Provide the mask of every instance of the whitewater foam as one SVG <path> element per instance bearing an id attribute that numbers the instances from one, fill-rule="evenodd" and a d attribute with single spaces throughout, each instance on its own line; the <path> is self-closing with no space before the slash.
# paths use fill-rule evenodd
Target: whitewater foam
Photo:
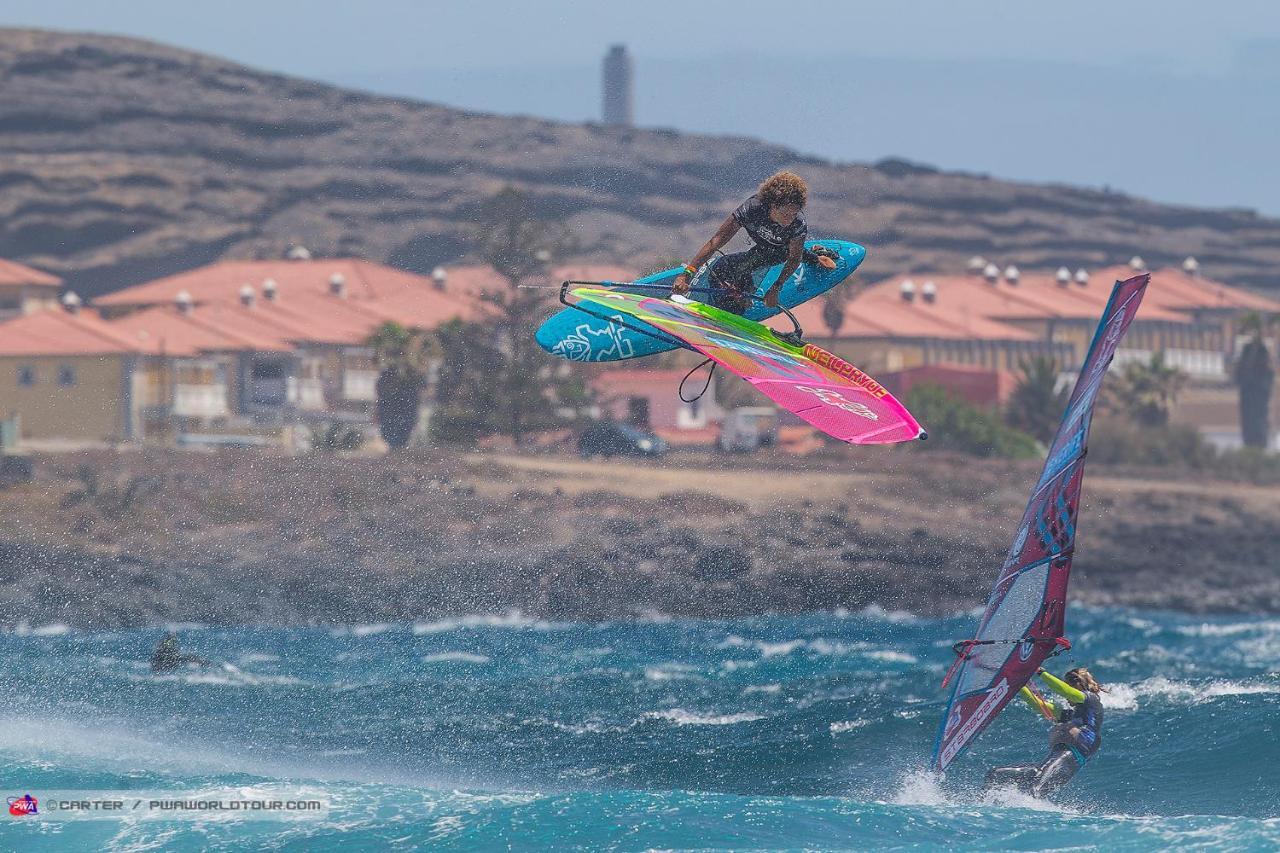
<path id="1" fill-rule="evenodd" d="M 438 653 L 426 655 L 420 659 L 425 663 L 455 663 L 486 664 L 492 660 L 488 656 L 460 651 L 447 651 Z"/>
<path id="2" fill-rule="evenodd" d="M 673 723 L 678 726 L 712 726 L 731 725 L 758 721 L 764 719 L 763 715 L 749 712 L 742 712 L 730 714 L 699 714 L 678 708 L 666 710 L 646 712 L 641 719 L 654 720 L 661 720 Z"/>
<path id="3" fill-rule="evenodd" d="M 1204 682 L 1196 682 L 1172 680 L 1161 675 L 1137 683 L 1132 687 L 1136 696 L 1150 696 L 1189 701 L 1193 704 L 1199 704 L 1223 697 L 1264 694 L 1280 694 L 1280 681 L 1238 681 L 1217 679 Z"/>
<path id="4" fill-rule="evenodd" d="M 63 623 L 54 623 L 33 627 L 26 621 L 20 621 L 14 627 L 10 633 L 20 637 L 53 637 L 62 636 L 71 632 L 70 626 Z"/>
<path id="5" fill-rule="evenodd" d="M 490 628 L 539 630 L 539 631 L 563 629 L 571 627 L 570 623 L 555 623 L 527 617 L 518 609 L 513 609 L 501 614 L 476 614 L 442 619 L 431 622 L 413 624 L 412 630 L 415 635 L 442 633 L 470 629 Z"/>
<path id="6" fill-rule="evenodd" d="M 870 725 L 873 721 L 859 718 L 854 720 L 833 722 L 829 726 L 829 731 L 833 734 L 840 734 L 848 732 Z"/>

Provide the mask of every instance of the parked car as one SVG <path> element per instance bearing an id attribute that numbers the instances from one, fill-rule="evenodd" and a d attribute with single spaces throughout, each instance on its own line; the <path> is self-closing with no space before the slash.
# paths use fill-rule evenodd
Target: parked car
<path id="1" fill-rule="evenodd" d="M 588 458 L 595 455 L 601 455 L 607 457 L 627 455 L 642 456 L 660 456 L 668 450 L 668 443 L 657 436 L 627 424 L 605 421 L 601 421 L 587 428 L 579 438 L 578 448 L 581 455 Z"/>
<path id="2" fill-rule="evenodd" d="M 723 451 L 737 451 L 746 452 L 753 451 L 760 447 L 772 446 L 776 443 L 778 431 L 778 417 L 776 409 L 769 407 L 739 407 L 728 413 L 722 421 L 718 447 Z"/>

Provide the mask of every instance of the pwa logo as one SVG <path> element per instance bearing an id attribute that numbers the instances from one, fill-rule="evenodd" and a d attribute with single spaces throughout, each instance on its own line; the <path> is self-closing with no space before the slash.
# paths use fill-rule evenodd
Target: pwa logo
<path id="1" fill-rule="evenodd" d="M 837 408 L 870 420 L 878 420 L 878 415 L 862 403 L 849 400 L 840 392 L 829 388 L 815 388 L 797 384 L 796 390 L 815 395 L 823 404 Z"/>
<path id="2" fill-rule="evenodd" d="M 37 800 L 29 794 L 26 794 L 21 797 L 10 797 L 7 801 L 10 814 L 14 816 L 25 816 L 38 814 Z"/>

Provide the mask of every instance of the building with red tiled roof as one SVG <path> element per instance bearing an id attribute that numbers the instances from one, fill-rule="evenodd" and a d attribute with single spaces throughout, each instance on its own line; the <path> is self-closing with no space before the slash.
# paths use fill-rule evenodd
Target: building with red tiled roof
<path id="1" fill-rule="evenodd" d="M 903 398 L 914 388 L 923 385 L 940 385 L 955 395 L 974 404 L 993 408 L 1003 406 L 1007 401 L 1016 387 L 1017 377 L 1008 371 L 948 364 L 933 364 L 884 374 L 876 377 L 893 395 Z"/>
<path id="2" fill-rule="evenodd" d="M 1013 370 L 1027 358 L 1042 355 L 1064 359 L 1066 350 L 1050 338 L 993 317 L 989 312 L 1028 314 L 1034 310 L 1027 301 L 997 292 L 980 290 L 961 278 L 957 284 L 941 279 L 886 281 L 863 290 L 845 304 L 834 331 L 822 300 L 809 301 L 794 310 L 808 338 L 874 374 L 899 371 L 935 363 L 971 364 L 994 370 Z"/>
<path id="3" fill-rule="evenodd" d="M 249 338 L 234 334 L 227 334 L 205 324 L 196 322 L 187 314 L 175 308 L 159 306 L 138 311 L 111 321 L 107 324 L 118 333 L 124 335 L 143 353 L 155 356 L 188 357 L 213 352 L 251 351 L 256 348 Z"/>
<path id="4" fill-rule="evenodd" d="M 138 348 L 127 338 L 91 312 L 54 308 L 0 322 L 0 417 L 19 416 L 21 438 L 57 438 L 73 440 L 130 440 L 137 434 L 132 396 Z"/>
<path id="5" fill-rule="evenodd" d="M 89 405 L 126 412 L 114 422 L 133 424 L 129 429 L 88 426 L 66 437 L 77 438 L 173 433 L 231 419 L 290 421 L 304 415 L 368 418 L 378 373 L 366 341 L 385 322 L 430 330 L 454 319 L 473 320 L 490 310 L 482 296 L 509 288 L 509 283 L 488 266 L 468 265 L 440 268 L 427 277 L 357 258 L 302 259 L 221 262 L 130 287 L 96 299 L 94 308 L 72 313 L 57 307 L 58 279 L 16 264 L 0 262 L 0 308 L 6 286 L 35 288 L 48 297 L 41 306 L 56 308 L 37 322 L 4 327 L 0 342 L 12 359 L 27 360 L 8 371 L 15 390 L 27 403 L 42 395 L 16 388 L 52 388 L 43 377 L 73 374 L 86 374 L 89 364 L 71 364 L 67 359 L 114 358 L 120 378 L 100 381 L 91 395 L 81 382 L 76 393 Z M 631 280 L 632 272 L 622 267 L 578 264 L 553 270 L 547 279 L 573 278 Z M 24 403 L 29 437 L 56 434 L 72 421 L 90 425 L 95 419 L 46 417 Z M 38 354 L 61 360 L 58 364 L 31 362 Z M 72 296 L 69 308 L 80 308 Z"/>
<path id="6" fill-rule="evenodd" d="M 967 275 L 914 275 L 892 277 L 865 288 L 846 304 L 834 334 L 827 324 L 822 303 L 807 303 L 795 311 L 810 336 L 873 372 L 902 370 L 930 364 L 974 365 L 994 370 L 1016 371 L 1027 355 L 1046 354 L 1072 366 L 1083 357 L 1115 281 L 1136 274 L 1132 266 L 1116 266 L 1090 273 L 1083 271 L 1027 272 L 981 264 Z M 1280 302 L 1201 278 L 1185 270 L 1158 270 L 1119 358 L 1147 358 L 1152 352 L 1164 352 L 1168 361 L 1198 378 L 1224 380 L 1227 364 L 1234 353 L 1235 325 L 1244 311 L 1280 312 Z"/>
<path id="7" fill-rule="evenodd" d="M 0 356 L 11 357 L 38 356 L 72 356 L 135 353 L 139 350 L 130 341 L 92 311 L 79 310 L 69 311 L 59 309 L 40 312 L 16 318 L 0 324 Z"/>
<path id="8" fill-rule="evenodd" d="M 0 258 L 0 322 L 15 317 L 55 307 L 62 284 L 61 279 L 31 267 L 12 261 Z"/>
<path id="9" fill-rule="evenodd" d="M 714 380 L 700 398 L 692 402 L 682 402 L 677 390 L 688 372 L 683 370 L 644 369 L 606 369 L 589 380 L 603 417 L 609 420 L 628 423 L 656 433 L 670 440 L 670 433 L 686 432 L 702 436 L 702 431 L 712 430 L 709 434 L 714 440 L 714 425 L 722 419 L 723 411 L 717 403 Z M 701 388 L 703 380 L 701 375 L 690 379 L 687 388 L 690 394 Z"/>
<path id="10" fill-rule="evenodd" d="M 194 304 L 238 302 L 241 287 L 247 284 L 262 291 L 274 289 L 283 301 L 295 296 L 339 293 L 354 301 L 392 301 L 412 293 L 436 293 L 438 299 L 453 303 L 460 313 L 469 310 L 465 301 L 438 288 L 431 278 L 359 258 L 336 258 L 332 259 L 223 261 L 133 286 L 96 298 L 93 303 L 109 316 L 140 307 L 174 303 L 182 293 Z"/>

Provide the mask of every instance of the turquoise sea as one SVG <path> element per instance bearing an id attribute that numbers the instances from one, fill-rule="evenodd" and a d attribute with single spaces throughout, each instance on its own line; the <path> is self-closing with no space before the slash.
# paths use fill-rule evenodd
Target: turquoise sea
<path id="1" fill-rule="evenodd" d="M 819 849 L 951 849 L 1264 850 L 1280 845 L 1280 619 L 1204 618 L 1156 612 L 1074 609 L 1067 622 L 1076 650 L 1053 661 L 1055 670 L 1086 662 L 1110 689 L 1103 751 L 1053 803 L 1006 792 L 984 800 L 974 790 L 989 765 L 1042 758 L 1046 724 L 1022 706 L 1010 708 L 942 780 L 925 772 L 944 696 L 938 687 L 955 641 L 974 629 L 974 614 L 932 620 L 879 611 L 719 621 L 646 620 L 600 624 L 546 623 L 507 613 L 414 624 L 298 628 L 178 626 L 184 647 L 221 664 L 156 676 L 145 663 L 161 630 L 96 633 L 42 625 L 0 635 L 0 783 L 6 798 L 31 794 L 41 805 L 36 815 L 0 815 L 0 850 L 160 850 Z M 320 811 L 289 813 L 127 811 L 76 816 L 50 807 L 77 797 L 316 802 Z"/>

